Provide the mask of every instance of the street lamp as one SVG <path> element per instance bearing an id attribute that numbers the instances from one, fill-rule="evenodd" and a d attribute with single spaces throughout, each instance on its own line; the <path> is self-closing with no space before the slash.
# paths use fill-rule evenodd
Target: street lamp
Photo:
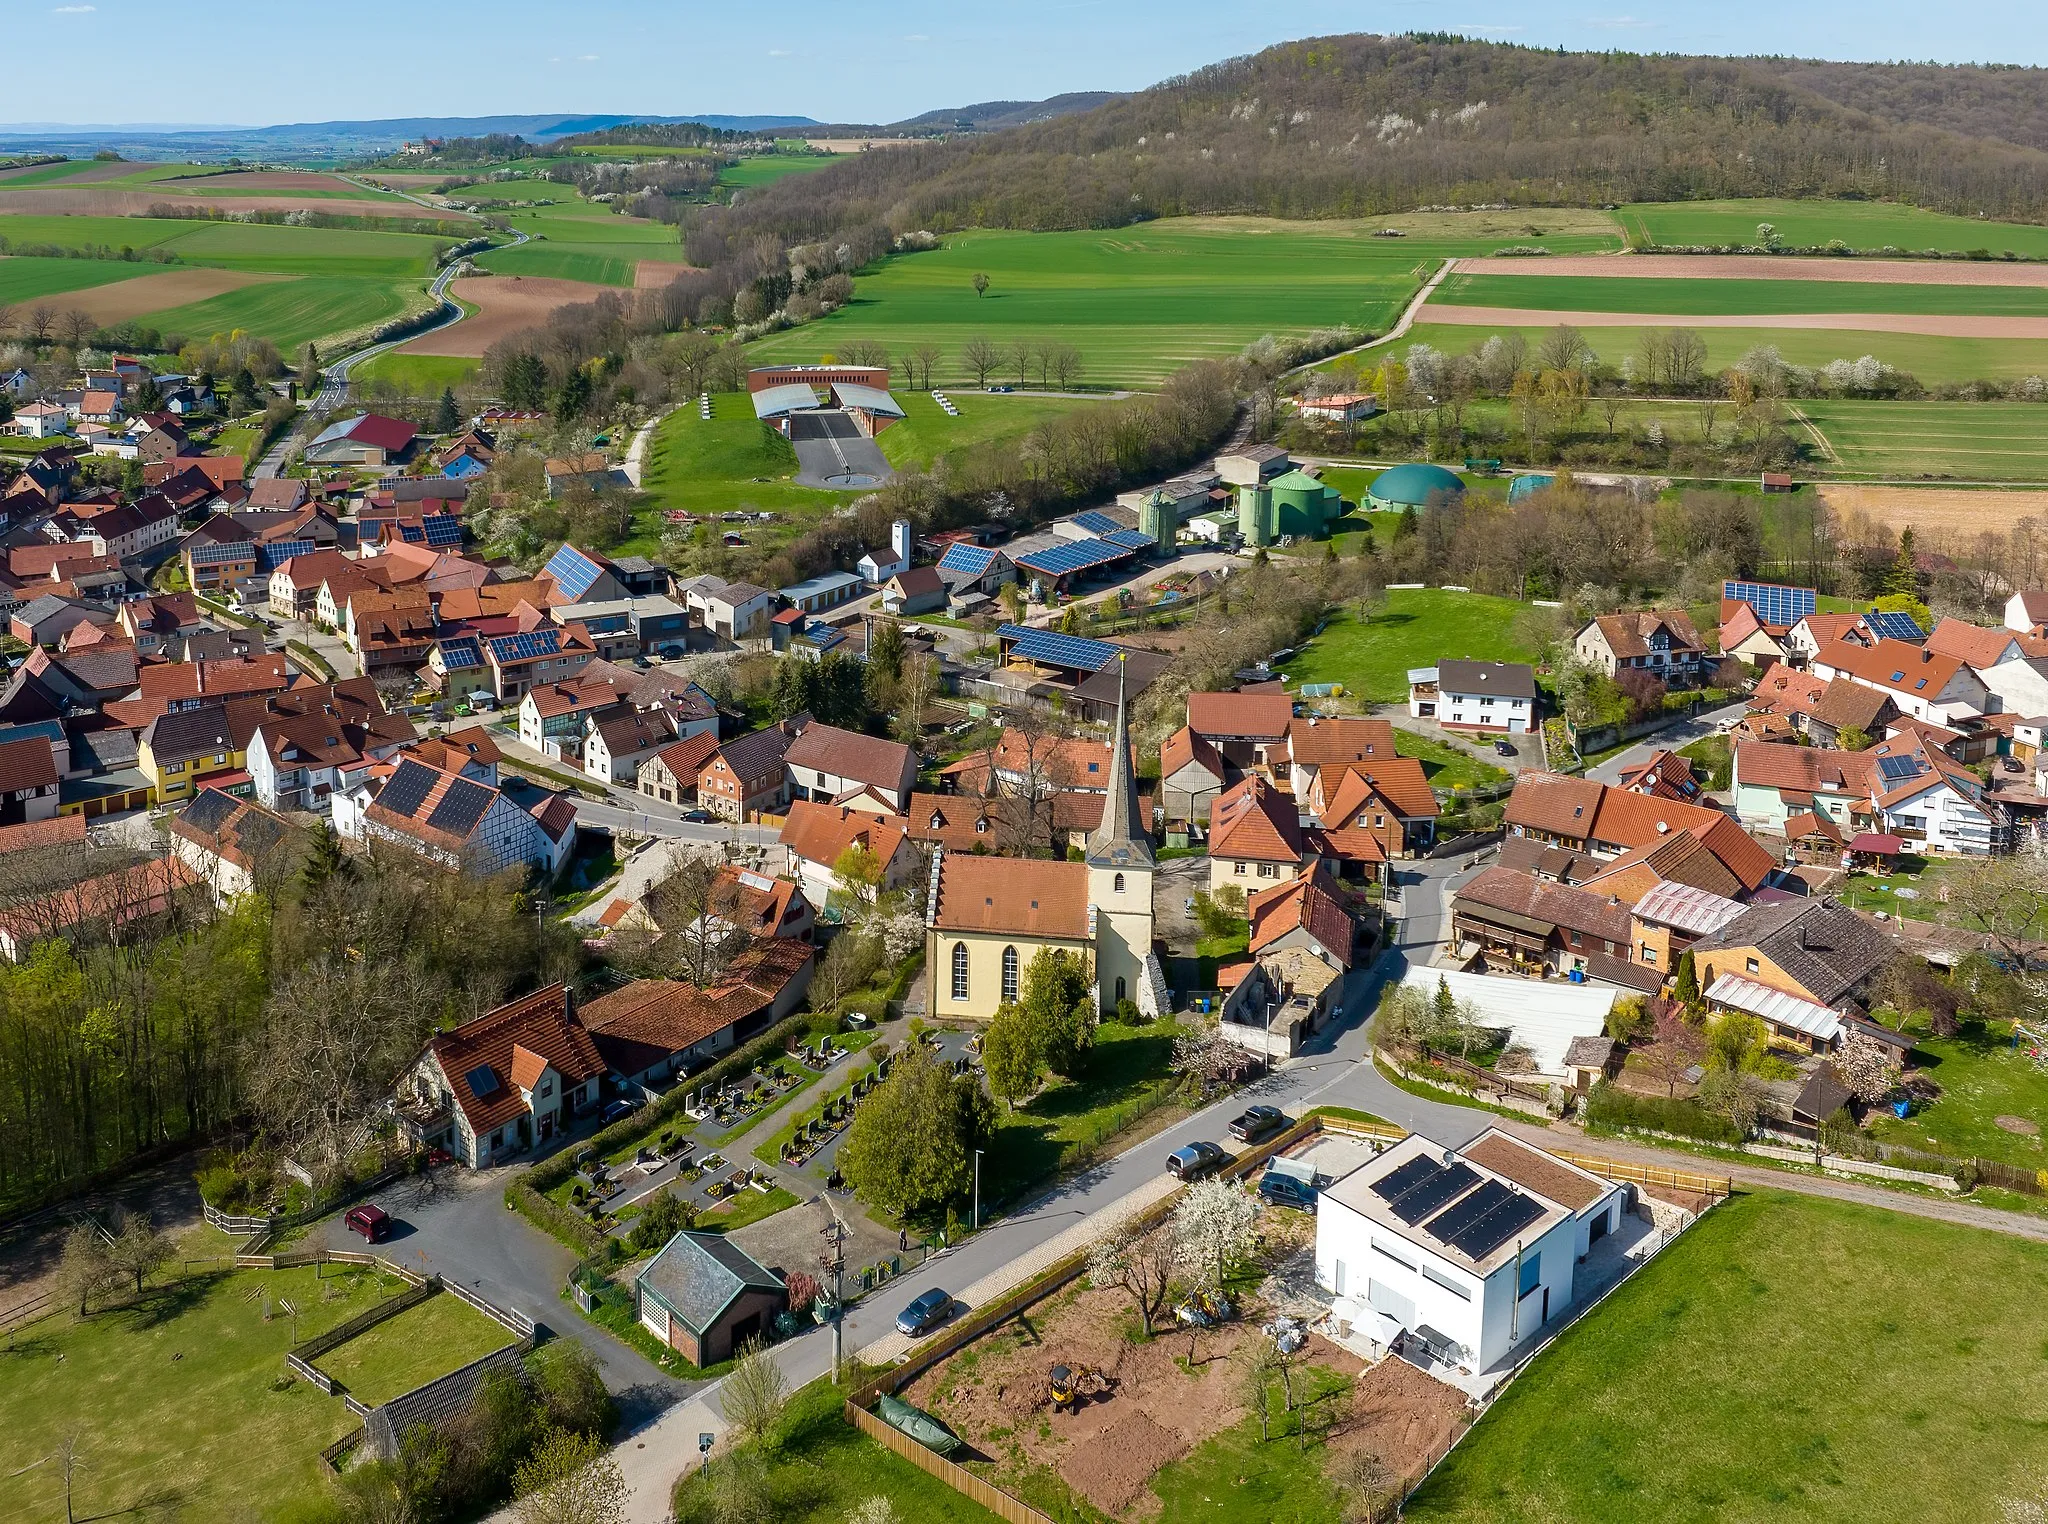
<path id="1" fill-rule="evenodd" d="M 981 1165 L 983 1150 L 974 1149 L 974 1185 L 973 1208 L 973 1226 L 975 1230 L 979 1231 L 979 1189 Z"/>

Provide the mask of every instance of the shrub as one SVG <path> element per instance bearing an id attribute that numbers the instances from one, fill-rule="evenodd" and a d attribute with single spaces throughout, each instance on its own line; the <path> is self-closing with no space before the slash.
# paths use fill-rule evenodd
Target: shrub
<path id="1" fill-rule="evenodd" d="M 1710 1142 L 1732 1145 L 1742 1142 L 1742 1135 L 1727 1119 L 1709 1114 L 1690 1101 L 1638 1095 L 1603 1081 L 1595 1085 L 1586 1102 L 1584 1117 L 1588 1126 L 1596 1130 L 1618 1131 L 1631 1129 L 1665 1132 Z"/>

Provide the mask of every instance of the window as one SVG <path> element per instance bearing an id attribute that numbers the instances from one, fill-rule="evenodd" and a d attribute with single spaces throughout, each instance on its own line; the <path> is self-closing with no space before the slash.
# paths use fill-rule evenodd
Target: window
<path id="1" fill-rule="evenodd" d="M 1752 957 L 1745 960 L 1746 971 L 1753 974 L 1760 972 L 1760 964 L 1757 958 Z"/>
<path id="2" fill-rule="evenodd" d="M 1122 873 L 1118 873 L 1114 876 L 1113 885 L 1113 891 L 1118 894 L 1125 893 L 1125 877 Z"/>
<path id="3" fill-rule="evenodd" d="M 1645 942 L 1642 946 L 1641 955 L 1641 962 L 1647 966 L 1656 966 L 1658 959 L 1658 955 L 1656 949 Z"/>
<path id="4" fill-rule="evenodd" d="M 1424 1278 L 1461 1299 L 1468 1302 L 1472 1299 L 1470 1290 L 1424 1263 L 1420 1270 Z"/>
<path id="5" fill-rule="evenodd" d="M 1383 813 L 1376 813 L 1373 817 L 1373 822 L 1374 828 L 1383 828 L 1386 823 L 1386 819 Z"/>
<path id="6" fill-rule="evenodd" d="M 1233 873 L 1238 876 L 1243 876 L 1246 872 L 1247 864 L 1242 860 L 1233 862 Z"/>
<path id="7" fill-rule="evenodd" d="M 1258 867 L 1258 876 L 1264 878 L 1273 878 L 1277 876 L 1277 866 L 1270 863 L 1261 863 Z"/>
<path id="8" fill-rule="evenodd" d="M 952 999 L 963 1000 L 968 998 L 969 987 L 968 962 L 968 951 L 964 943 L 956 943 L 952 951 L 951 964 L 951 977 Z"/>
<path id="9" fill-rule="evenodd" d="M 1120 1004 L 1126 999 L 1127 995 L 1126 979 L 1120 975 L 1115 981 L 1115 999 Z"/>
<path id="10" fill-rule="evenodd" d="M 542 1083 L 537 1091 L 537 1095 L 543 1098 L 551 1096 L 553 1092 L 553 1081 L 549 1080 Z"/>
<path id="11" fill-rule="evenodd" d="M 1518 1296 L 1527 1296 L 1541 1284 L 1541 1255 L 1539 1251 L 1525 1256 L 1521 1262 L 1518 1283 Z"/>
<path id="12" fill-rule="evenodd" d="M 1003 1002 L 1017 1001 L 1019 990 L 1019 960 L 1015 946 L 1005 946 L 1001 961 L 1001 985 Z"/>
<path id="13" fill-rule="evenodd" d="M 1389 1260 L 1402 1268 L 1413 1272 L 1416 1267 L 1413 1263 L 1390 1250 L 1375 1237 L 1371 1241 L 1371 1245 L 1374 1252 Z"/>

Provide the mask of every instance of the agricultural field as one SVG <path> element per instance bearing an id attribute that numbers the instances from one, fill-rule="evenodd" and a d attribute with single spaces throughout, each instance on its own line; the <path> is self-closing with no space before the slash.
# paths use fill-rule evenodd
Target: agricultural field
<path id="1" fill-rule="evenodd" d="M 1919 477 L 1998 481 L 2048 481 L 2048 408 L 2032 403 L 1900 402 L 1818 400 L 1797 402 L 1796 408 L 1824 437 L 1842 472 L 1883 477 Z"/>
<path id="2" fill-rule="evenodd" d="M 64 1518 L 63 1489 L 54 1467 L 40 1464 L 68 1432 L 78 1434 L 81 1468 L 73 1501 L 77 1517 L 260 1519 L 318 1487 L 325 1469 L 318 1452 L 358 1424 L 339 1401 L 286 1374 L 284 1359 L 295 1325 L 283 1302 L 297 1307 L 296 1332 L 301 1340 L 368 1309 L 397 1287 L 369 1272 L 307 1269 L 200 1273 L 151 1289 L 135 1307 L 93 1313 L 81 1322 L 63 1313 L 22 1330 L 5 1356 L 7 1378 L 0 1382 L 0 1477 L 8 1478 L 9 1516 L 35 1520 Z"/>
<path id="3" fill-rule="evenodd" d="M 985 444 L 1017 439 L 1052 419 L 1093 404 L 1083 400 L 1022 394 L 990 395 L 967 391 L 947 395 L 960 416 L 948 416 L 928 394 L 899 389 L 892 394 L 904 408 L 907 417 L 883 432 L 877 440 L 885 457 L 896 467 L 925 466 L 943 454 Z"/>
<path id="4" fill-rule="evenodd" d="M 2006 533 L 2021 518 L 2048 519 L 2048 494 L 2038 489 L 1956 488 L 1869 485 L 1860 483 L 1824 483 L 1817 488 L 1819 499 L 1837 514 L 1860 513 L 1895 531 L 1911 526 L 1919 533 L 1949 531 L 1968 536 L 1988 529 Z"/>
<path id="5" fill-rule="evenodd" d="M 849 339 L 875 340 L 892 347 L 934 343 L 942 349 L 941 385 L 973 381 L 959 355 L 969 339 L 1066 341 L 1081 349 L 1087 385 L 1146 386 L 1193 359 L 1227 357 L 1259 337 L 1345 324 L 1377 329 L 1389 325 L 1443 256 L 1482 253 L 1530 237 L 1524 226 L 1543 226 L 1546 241 L 1573 252 L 1616 245 L 1612 222 L 1600 213 L 1542 212 L 1523 222 L 1421 216 L 1370 222 L 1299 223 L 1247 218 L 1170 219 L 1112 231 L 1033 233 L 977 231 L 953 235 L 937 250 L 893 257 L 857 281 L 855 301 L 826 319 L 760 340 L 753 349 L 764 361 L 815 361 Z M 1400 239 L 1373 236 L 1381 227 L 1411 225 Z M 977 272 L 990 276 L 987 294 L 976 297 L 972 281 Z"/>
<path id="6" fill-rule="evenodd" d="M 2015 285 L 1851 282 L 1795 279 L 1676 278 L 1636 275 L 1610 277 L 1570 274 L 1495 275 L 1455 273 L 1439 287 L 1430 304 L 1584 312 L 1696 316 L 1814 314 L 1988 315 L 2041 318 L 2048 315 L 2048 287 Z M 1540 269 L 1540 260 L 1521 263 Z"/>
<path id="7" fill-rule="evenodd" d="M 1390 589 L 1383 605 L 1361 624 L 1351 609 L 1334 611 L 1322 632 L 1285 663 L 1283 674 L 1292 684 L 1342 682 L 1348 697 L 1367 703 L 1406 702 L 1408 670 L 1434 664 L 1440 657 L 1523 662 L 1533 661 L 1537 654 L 1518 644 L 1514 623 L 1525 606 L 1510 599 L 1432 589 Z"/>
<path id="8" fill-rule="evenodd" d="M 482 362 L 474 358 L 417 354 L 392 349 L 351 369 L 351 382 L 373 381 L 387 384 L 405 396 L 437 396 L 442 390 L 462 387 L 475 380 Z"/>
<path id="9" fill-rule="evenodd" d="M 1758 200 L 1630 204 L 1615 214 L 1631 240 L 1644 244 L 1685 245 L 1736 245 L 1756 242 L 1758 223 L 1771 222 L 1783 243 L 1793 246 L 1819 246 L 1838 238 L 1853 248 L 1871 250 L 1892 247 L 1913 251 L 1929 249 L 1963 252 L 1983 248 L 1998 256 L 2008 250 L 2027 258 L 2048 257 L 2048 227 L 2000 223 L 1941 214 L 1890 202 Z"/>
<path id="10" fill-rule="evenodd" d="M 2041 1360 L 2040 1290 L 2048 1280 L 2048 1245 L 1847 1202 L 1763 1190 L 1718 1206 L 1551 1347 L 1510 1387 L 1407 1504 L 1405 1518 L 1430 1524 L 1529 1524 L 1624 1517 L 1645 1524 L 1700 1520 L 1794 1519 L 1819 1524 L 1899 1519 L 1960 1524 L 2001 1517 L 2000 1499 L 2037 1496 L 2048 1461 L 2048 1439 L 2036 1417 Z M 1854 1287 L 1853 1295 L 1813 1295 L 1815 1288 Z"/>
<path id="11" fill-rule="evenodd" d="M 615 214 L 607 207 L 576 199 L 551 206 L 512 210 L 502 214 L 511 225 L 529 234 L 531 243 L 484 253 L 474 259 L 478 267 L 497 272 L 633 288 L 641 261 L 684 264 L 679 229 L 665 224 Z M 562 195 L 574 195 L 564 186 Z"/>
<path id="12" fill-rule="evenodd" d="M 17 257 L 0 261 L 0 304 L 22 304 L 131 279 L 144 274 L 161 273 L 163 266 L 127 260 Z"/>
<path id="13" fill-rule="evenodd" d="M 719 186 L 735 189 L 743 189 L 770 183 L 792 174 L 811 172 L 831 164 L 840 156 L 829 154 L 777 154 L 746 157 L 720 171 Z"/>

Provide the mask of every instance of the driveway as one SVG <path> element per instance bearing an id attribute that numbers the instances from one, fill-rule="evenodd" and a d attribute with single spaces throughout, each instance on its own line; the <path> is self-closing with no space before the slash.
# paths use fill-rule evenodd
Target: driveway
<path id="1" fill-rule="evenodd" d="M 798 485 L 835 490 L 872 488 L 892 478 L 893 470 L 875 442 L 861 433 L 847 414 L 836 410 L 791 414 L 791 442 L 799 460 Z"/>

